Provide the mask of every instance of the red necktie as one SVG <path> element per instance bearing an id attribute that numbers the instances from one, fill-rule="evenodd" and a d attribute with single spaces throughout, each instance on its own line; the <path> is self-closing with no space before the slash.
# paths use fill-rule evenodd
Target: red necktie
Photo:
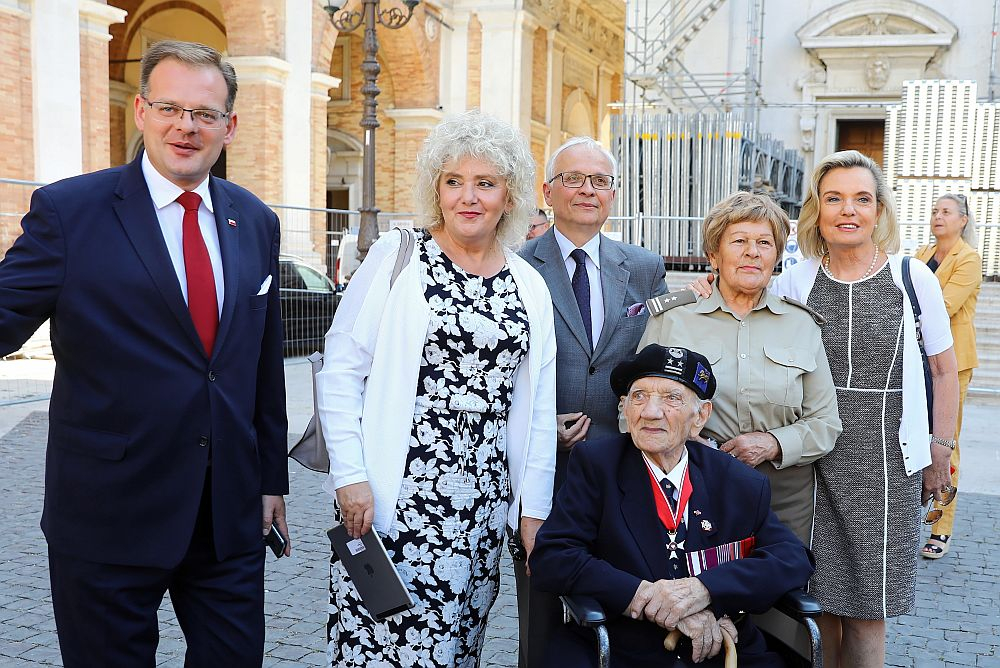
<path id="1" fill-rule="evenodd" d="M 183 225 L 183 250 L 186 278 L 189 310 L 195 327 L 201 340 L 207 355 L 211 356 L 218 327 L 218 307 L 215 280 L 207 248 L 200 230 L 198 218 L 198 211 L 202 198 L 194 192 L 183 192 L 176 200 L 184 208 Z"/>

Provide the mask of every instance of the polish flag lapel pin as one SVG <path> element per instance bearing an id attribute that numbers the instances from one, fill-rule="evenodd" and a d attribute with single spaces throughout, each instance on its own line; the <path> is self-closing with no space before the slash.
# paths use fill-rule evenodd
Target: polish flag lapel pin
<path id="1" fill-rule="evenodd" d="M 227 221 L 228 225 L 234 228 L 237 227 L 237 221 L 231 218 L 228 218 Z"/>

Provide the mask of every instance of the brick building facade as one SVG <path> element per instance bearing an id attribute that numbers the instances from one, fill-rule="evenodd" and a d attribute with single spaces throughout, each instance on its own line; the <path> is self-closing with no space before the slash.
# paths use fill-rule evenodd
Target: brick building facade
<path id="1" fill-rule="evenodd" d="M 0 112 L 3 118 L 0 177 L 45 182 L 130 161 L 142 146 L 132 116 L 139 75 L 138 60 L 149 43 L 168 38 L 201 41 L 222 50 L 234 65 L 239 77 L 237 138 L 225 154 L 224 174 L 271 203 L 356 209 L 361 203 L 361 32 L 338 34 L 323 8 L 326 0 L 0 0 Z M 476 107 L 515 123 L 529 139 L 540 169 L 549 152 L 570 135 L 583 134 L 608 137 L 609 104 L 619 100 L 624 47 L 625 0 L 489 0 L 429 0 L 418 5 L 410 23 L 401 30 L 380 29 L 378 117 L 382 125 L 377 134 L 377 206 L 384 211 L 412 211 L 410 188 L 415 154 L 429 129 L 448 113 Z M 0 235 L 9 240 L 16 231 L 17 218 L 0 218 Z M 382 0 L 383 8 L 404 6 L 397 0 Z M 360 7 L 358 0 L 349 1 L 345 9 Z"/>

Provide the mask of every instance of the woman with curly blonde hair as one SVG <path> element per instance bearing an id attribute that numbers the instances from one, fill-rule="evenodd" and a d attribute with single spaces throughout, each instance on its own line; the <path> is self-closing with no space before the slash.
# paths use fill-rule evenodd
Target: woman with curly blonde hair
<path id="1" fill-rule="evenodd" d="M 551 298 L 542 278 L 509 248 L 523 240 L 535 206 L 533 158 L 523 137 L 508 124 L 475 110 L 443 120 L 429 135 L 417 160 L 416 197 L 424 226 L 414 237 L 410 257 L 398 257 L 408 246 L 396 230 L 377 240 L 350 282 L 327 337 L 325 366 L 317 378 L 319 414 L 332 466 L 324 488 L 335 497 L 337 510 L 349 534 L 356 538 L 373 529 L 379 533 L 416 605 L 381 622 L 371 617 L 337 556 L 332 560 L 328 655 L 332 666 L 478 666 L 489 612 L 498 594 L 500 552 L 506 525 L 520 530 L 527 550 L 550 508 L 555 461 L 555 342 Z"/>

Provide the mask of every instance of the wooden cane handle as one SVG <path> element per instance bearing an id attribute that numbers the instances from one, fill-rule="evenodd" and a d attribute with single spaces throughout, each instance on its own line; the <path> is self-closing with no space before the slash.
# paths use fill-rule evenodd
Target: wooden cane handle
<path id="1" fill-rule="evenodd" d="M 725 659 L 724 664 L 725 668 L 737 668 L 737 654 L 735 644 L 732 638 L 727 630 L 723 628 L 722 631 Z M 676 647 L 680 639 L 681 633 L 678 629 L 674 629 L 667 634 L 664 641 L 664 648 L 668 651 L 673 651 Z"/>
<path id="2" fill-rule="evenodd" d="M 729 633 L 725 628 L 721 628 L 723 639 L 725 657 L 724 666 L 726 668 L 737 668 L 737 655 L 735 643 Z"/>

